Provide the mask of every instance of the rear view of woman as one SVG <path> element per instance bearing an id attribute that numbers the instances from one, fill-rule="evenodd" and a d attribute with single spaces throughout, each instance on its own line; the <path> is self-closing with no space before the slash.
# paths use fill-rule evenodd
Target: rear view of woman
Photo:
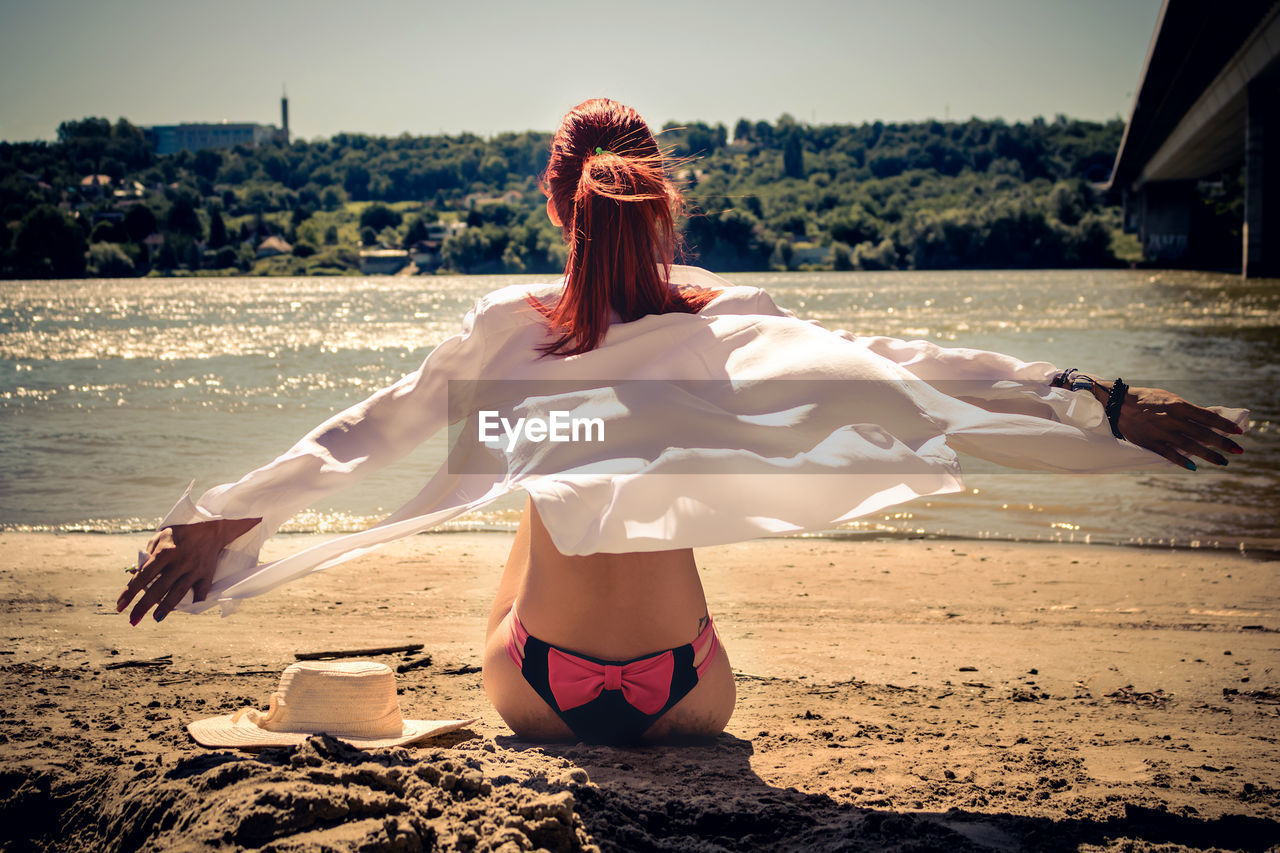
<path id="1" fill-rule="evenodd" d="M 529 495 L 489 620 L 484 657 L 484 687 L 504 720 L 523 737 L 617 743 L 709 736 L 722 731 L 734 709 L 734 681 L 697 574 L 691 547 L 804 530 L 821 530 L 907 499 L 963 489 L 955 448 L 1010 465 L 1076 473 L 1189 462 L 1192 455 L 1223 465 L 1245 413 L 1201 408 L 1157 389 L 1132 388 L 993 353 L 831 332 L 793 318 L 757 288 L 736 287 L 702 270 L 674 265 L 681 201 L 653 135 L 634 109 L 599 98 L 572 109 L 555 134 L 544 182 L 548 216 L 562 229 L 569 251 L 563 281 L 500 290 L 482 299 L 458 335 L 433 350 L 420 370 L 324 423 L 275 461 L 194 501 L 185 496 L 166 518 L 118 603 L 135 624 L 154 606 L 157 621 L 173 610 L 226 606 L 395 538 L 421 531 L 521 488 Z M 450 422 L 465 424 L 450 461 L 414 499 L 375 527 L 263 566 L 256 559 L 261 543 L 296 511 L 409 450 Z M 504 413 L 503 425 L 561 410 L 594 416 L 606 441 L 555 443 L 545 435 L 470 441 L 485 410 Z"/>

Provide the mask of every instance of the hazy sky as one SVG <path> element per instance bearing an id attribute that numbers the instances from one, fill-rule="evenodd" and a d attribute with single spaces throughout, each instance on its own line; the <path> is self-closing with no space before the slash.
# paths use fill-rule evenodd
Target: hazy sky
<path id="1" fill-rule="evenodd" d="M 382 134 L 551 129 L 573 103 L 600 95 L 631 103 L 654 125 L 665 121 L 775 119 L 783 112 L 817 123 L 981 117 L 1022 120 L 1061 113 L 1080 118 L 1126 117 L 1160 9 L 1160 0 L 899 0 L 699 0 L 494 2 L 471 0 L 453 2 L 287 0 L 0 0 L 0 140 L 52 139 L 60 120 L 90 116 L 125 117 L 137 124 L 230 120 L 278 123 L 281 85 L 288 85 L 291 131 L 308 139 L 346 130 Z"/>

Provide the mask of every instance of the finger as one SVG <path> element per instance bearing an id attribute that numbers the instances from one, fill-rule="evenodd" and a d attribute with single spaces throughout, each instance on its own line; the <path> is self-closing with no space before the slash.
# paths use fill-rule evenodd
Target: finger
<path id="1" fill-rule="evenodd" d="M 1241 448 L 1229 439 L 1213 430 L 1193 422 L 1188 422 L 1183 427 L 1182 432 L 1184 436 L 1197 445 L 1197 449 L 1190 451 L 1222 467 L 1228 464 L 1227 459 L 1211 448 L 1219 448 L 1235 453 L 1243 452 Z"/>
<path id="2" fill-rule="evenodd" d="M 157 604 L 153 615 L 157 622 L 162 621 L 181 601 L 192 587 L 195 580 L 193 574 L 186 574 L 177 579 Z"/>
<path id="3" fill-rule="evenodd" d="M 124 589 L 120 595 L 117 602 L 117 611 L 120 612 L 141 590 L 145 588 L 149 579 L 153 577 L 155 573 L 151 572 L 144 576 L 143 571 L 138 569 L 133 575 L 127 583 Z"/>
<path id="4" fill-rule="evenodd" d="M 1173 444 L 1167 441 L 1158 441 L 1152 443 L 1149 448 L 1158 454 L 1179 467 L 1190 470 L 1196 470 L 1195 464 L 1189 459 L 1180 453 Z"/>
<path id="5" fill-rule="evenodd" d="M 133 594 L 150 585 L 151 581 L 167 568 L 173 559 L 174 555 L 171 549 L 164 549 L 150 555 L 140 568 L 135 572 L 126 585 L 126 592 L 131 590 Z"/>
<path id="6" fill-rule="evenodd" d="M 1184 434 L 1180 434 L 1174 438 L 1174 445 L 1188 456 L 1197 456 L 1219 466 L 1225 466 L 1229 463 L 1221 454 L 1203 445 Z"/>
<path id="7" fill-rule="evenodd" d="M 205 600 L 211 590 L 212 579 L 207 577 L 202 577 L 196 581 L 192 589 L 194 602 L 201 602 Z"/>
<path id="8" fill-rule="evenodd" d="M 1161 424 L 1163 440 L 1177 450 L 1188 456 L 1197 456 L 1219 466 L 1225 466 L 1228 460 L 1206 444 L 1217 442 L 1212 436 L 1217 436 L 1212 431 L 1190 422 L 1178 422 L 1170 419 Z"/>
<path id="9" fill-rule="evenodd" d="M 1190 403 L 1184 402 L 1179 408 L 1179 414 L 1204 426 L 1225 433 L 1236 435 L 1242 434 L 1244 430 L 1234 422 L 1210 410 Z"/>
<path id="10" fill-rule="evenodd" d="M 173 557 L 168 551 L 163 551 L 151 556 L 138 571 L 136 571 L 117 600 L 117 612 L 122 612 L 137 594 L 148 586 L 168 565 Z"/>
<path id="11" fill-rule="evenodd" d="M 179 576 L 170 575 L 159 577 L 149 588 L 130 613 L 130 623 L 136 626 L 150 609 L 159 603 L 175 582 L 186 576 Z"/>

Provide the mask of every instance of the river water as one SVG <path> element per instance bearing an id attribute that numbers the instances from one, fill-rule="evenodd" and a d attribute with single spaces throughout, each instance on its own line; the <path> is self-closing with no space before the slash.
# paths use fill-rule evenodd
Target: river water
<path id="1" fill-rule="evenodd" d="M 0 529 L 127 531 L 151 529 L 192 478 L 199 489 L 235 478 L 275 456 L 322 419 L 416 368 L 430 348 L 456 331 L 461 317 L 483 293 L 525 279 L 516 275 L 412 278 L 196 278 L 0 282 Z M 1280 538 L 1280 283 L 1201 273 L 1110 270 L 739 274 L 732 281 L 766 287 L 783 306 L 833 328 L 987 349 L 1168 388 L 1196 402 L 1246 406 L 1253 412 L 1244 454 L 1224 470 L 1203 462 L 1200 470 L 1076 477 L 1006 471 L 976 460 L 965 460 L 967 493 L 908 504 L 841 528 L 838 535 L 922 535 L 1276 550 Z M 333 531 L 362 528 L 415 493 L 445 457 L 444 435 L 424 443 L 408 465 L 373 478 L 294 519 L 288 530 Z M 453 527 L 510 529 L 519 503 L 511 499 Z"/>

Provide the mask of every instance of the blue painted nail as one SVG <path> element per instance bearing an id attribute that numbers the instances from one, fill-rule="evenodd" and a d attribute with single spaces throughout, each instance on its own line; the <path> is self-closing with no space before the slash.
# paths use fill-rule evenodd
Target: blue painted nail
<path id="1" fill-rule="evenodd" d="M 1187 469 L 1193 471 L 1197 470 L 1197 467 L 1194 462 L 1188 461 L 1186 464 Z"/>

